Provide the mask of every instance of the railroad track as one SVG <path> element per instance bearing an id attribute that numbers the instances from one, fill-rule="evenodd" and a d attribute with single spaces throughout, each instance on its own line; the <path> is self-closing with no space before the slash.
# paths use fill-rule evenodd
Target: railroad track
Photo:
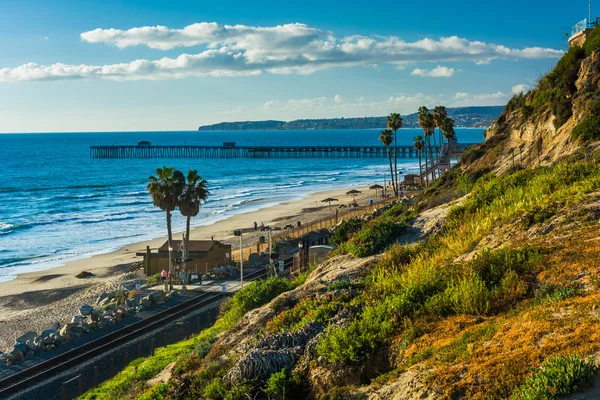
<path id="1" fill-rule="evenodd" d="M 73 349 L 0 380 L 0 399 L 5 398 L 51 377 L 103 353 L 118 345 L 120 345 L 161 327 L 182 317 L 200 308 L 211 304 L 223 298 L 224 292 L 204 292 L 196 297 L 159 312 L 149 317 Z M 266 271 L 257 271 L 246 276 L 245 281 L 251 281 L 262 278 L 266 275 Z"/>

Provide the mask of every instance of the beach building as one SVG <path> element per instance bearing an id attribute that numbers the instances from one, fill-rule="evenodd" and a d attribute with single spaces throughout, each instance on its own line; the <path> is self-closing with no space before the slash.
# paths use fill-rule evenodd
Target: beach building
<path id="1" fill-rule="evenodd" d="M 187 270 L 195 272 L 204 273 L 215 267 L 220 267 L 228 264 L 231 256 L 231 246 L 215 240 L 190 240 L 188 255 L 192 260 L 186 263 Z M 135 254 L 144 258 L 144 270 L 147 275 L 152 275 L 160 272 L 164 269 L 168 270 L 169 266 L 168 240 L 154 252 L 148 246 L 146 252 L 140 252 Z M 177 271 L 179 265 L 175 263 L 176 258 L 180 256 L 181 240 L 173 240 L 173 262 Z"/>

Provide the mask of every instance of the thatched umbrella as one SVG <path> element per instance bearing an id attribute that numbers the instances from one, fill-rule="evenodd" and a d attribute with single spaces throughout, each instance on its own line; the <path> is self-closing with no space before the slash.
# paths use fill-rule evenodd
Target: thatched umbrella
<path id="1" fill-rule="evenodd" d="M 362 192 L 354 189 L 347 192 L 346 191 L 346 195 L 352 195 L 353 197 L 353 203 L 356 204 L 356 200 L 355 199 L 356 195 L 361 193 Z"/>
<path id="2" fill-rule="evenodd" d="M 379 189 L 383 189 L 383 186 L 379 185 L 380 184 L 376 184 L 371 186 L 370 185 L 369 189 L 377 191 L 376 192 L 376 197 L 378 197 L 378 191 Z"/>
<path id="3" fill-rule="evenodd" d="M 330 208 L 330 211 L 332 211 L 331 206 L 331 202 L 338 201 L 338 199 L 332 198 L 328 198 L 324 199 L 320 202 L 328 203 Z"/>

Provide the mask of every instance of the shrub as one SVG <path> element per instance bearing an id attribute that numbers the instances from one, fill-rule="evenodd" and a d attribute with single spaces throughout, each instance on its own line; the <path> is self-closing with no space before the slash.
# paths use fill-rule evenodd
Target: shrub
<path id="1" fill-rule="evenodd" d="M 544 364 L 528 373 L 524 383 L 516 390 L 511 399 L 528 400 L 538 400 L 553 399 L 586 389 L 592 384 L 596 370 L 596 368 L 591 360 L 585 360 L 576 355 L 560 355 L 547 360 Z"/>
<path id="2" fill-rule="evenodd" d="M 600 116 L 585 117 L 572 131 L 572 137 L 581 141 L 591 141 L 600 140 Z"/>
<path id="3" fill-rule="evenodd" d="M 338 308 L 338 304 L 329 300 L 323 299 L 319 300 L 309 299 L 305 299 L 288 310 L 281 312 L 267 322 L 265 329 L 270 332 L 299 331 L 302 327 L 311 322 L 316 322 L 323 323 L 336 314 Z"/>
<path id="4" fill-rule="evenodd" d="M 375 254 L 383 249 L 392 242 L 395 237 L 399 234 L 403 225 L 394 222 L 388 218 L 378 217 L 366 223 L 359 232 L 352 237 L 345 245 L 346 250 L 357 257 L 366 257 Z"/>
<path id="5" fill-rule="evenodd" d="M 341 222 L 340 226 L 336 228 L 334 233 L 329 239 L 329 244 L 337 246 L 345 242 L 357 232 L 360 230 L 364 222 L 356 218 Z"/>
<path id="6" fill-rule="evenodd" d="M 160 282 L 161 278 L 160 273 L 157 273 L 147 277 L 146 282 L 146 284 L 151 285 L 153 285 Z"/>
<path id="7" fill-rule="evenodd" d="M 490 292 L 485 285 L 485 282 L 477 275 L 472 278 L 463 278 L 446 289 L 446 295 L 452 307 L 453 311 L 459 314 L 481 315 L 487 313 L 490 306 Z"/>
<path id="8" fill-rule="evenodd" d="M 575 296 L 580 293 L 580 287 L 575 284 L 569 286 L 565 286 L 557 284 L 543 284 L 537 291 L 535 296 L 537 301 L 541 303 L 550 303 L 564 300 L 564 299 Z"/>
<path id="9" fill-rule="evenodd" d="M 160 383 L 154 386 L 149 389 L 143 393 L 135 397 L 136 400 L 159 400 L 163 399 L 168 395 L 169 385 L 165 383 Z"/>
<path id="10" fill-rule="evenodd" d="M 600 47 L 600 30 L 597 26 L 589 33 L 586 39 L 583 47 L 586 57 L 588 57 L 595 51 Z"/>
<path id="11" fill-rule="evenodd" d="M 360 317 L 351 322 L 348 326 L 342 327 L 329 327 L 324 337 L 317 345 L 317 353 L 325 358 L 327 361 L 335 363 L 356 363 L 368 357 L 383 344 L 384 340 L 392 333 L 394 326 L 393 322 L 386 315 L 386 307 L 383 305 L 365 307 Z"/>
<path id="12" fill-rule="evenodd" d="M 302 399 L 306 398 L 306 384 L 302 377 L 295 373 L 289 373 L 286 369 L 282 369 L 281 371 L 271 374 L 262 391 L 267 395 L 269 399 L 277 400 L 279 399 L 283 400 Z"/>
<path id="13" fill-rule="evenodd" d="M 224 307 L 220 312 L 224 312 L 223 318 L 229 320 L 236 320 L 248 311 L 265 304 L 283 292 L 294 289 L 293 283 L 284 278 L 272 277 L 266 280 L 257 280 L 248 284 L 242 289 L 238 291 Z"/>
<path id="14" fill-rule="evenodd" d="M 334 291 L 339 290 L 348 289 L 351 287 L 351 283 L 347 277 L 341 277 L 332 283 L 327 287 L 327 291 Z"/>

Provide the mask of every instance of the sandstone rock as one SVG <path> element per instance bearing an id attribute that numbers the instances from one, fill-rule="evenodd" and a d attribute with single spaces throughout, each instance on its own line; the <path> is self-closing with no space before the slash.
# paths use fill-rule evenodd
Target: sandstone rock
<path id="1" fill-rule="evenodd" d="M 27 341 L 26 344 L 26 349 L 28 350 L 35 351 L 33 352 L 37 351 L 38 347 L 38 345 L 33 341 Z"/>
<path id="2" fill-rule="evenodd" d="M 25 343 L 29 340 L 33 340 L 37 335 L 36 332 L 31 331 L 24 334 L 15 340 L 15 343 Z"/>
<path id="3" fill-rule="evenodd" d="M 91 314 L 94 308 L 91 306 L 87 304 L 86 304 L 80 307 L 80 314 L 84 316 L 87 316 Z"/>
<path id="4" fill-rule="evenodd" d="M 73 324 L 79 324 L 85 320 L 84 316 L 81 315 L 77 315 L 72 317 L 71 322 Z"/>

